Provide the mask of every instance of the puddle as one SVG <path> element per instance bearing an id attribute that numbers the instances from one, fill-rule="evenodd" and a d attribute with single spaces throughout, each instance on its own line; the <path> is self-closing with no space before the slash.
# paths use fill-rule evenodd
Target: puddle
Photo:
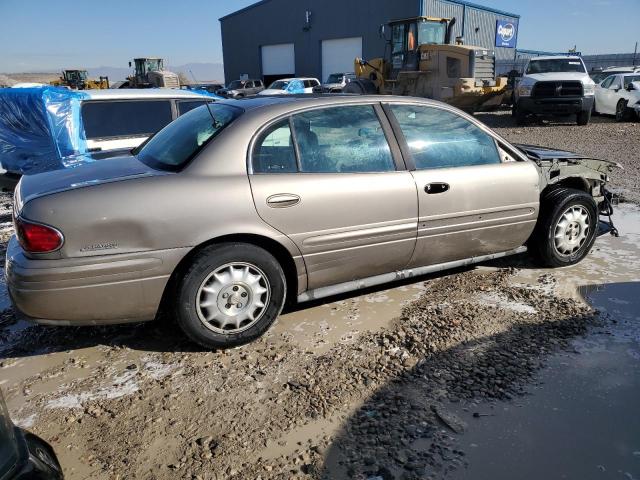
<path id="1" fill-rule="evenodd" d="M 552 355 L 525 397 L 509 402 L 473 403 L 450 407 L 469 424 L 468 431 L 459 437 L 460 446 L 466 453 L 468 467 L 457 470 L 449 478 L 533 479 L 550 478 L 608 479 L 640 480 L 640 416 L 638 412 L 640 391 L 640 211 L 634 206 L 622 206 L 616 219 L 622 236 L 618 238 L 602 237 L 596 243 L 597 247 L 587 260 L 576 266 L 553 272 L 558 281 L 555 288 L 568 296 L 585 298 L 613 322 L 604 328 L 594 328 L 590 334 L 573 342 L 573 350 Z M 523 284 L 534 271 L 524 271 L 519 276 Z M 491 414 L 476 418 L 472 413 Z"/>

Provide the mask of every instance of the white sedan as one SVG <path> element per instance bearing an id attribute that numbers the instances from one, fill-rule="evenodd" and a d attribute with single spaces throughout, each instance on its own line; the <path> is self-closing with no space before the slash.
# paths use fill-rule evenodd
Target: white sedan
<path id="1" fill-rule="evenodd" d="M 259 95 L 269 95 L 292 94 L 306 94 L 313 93 L 313 88 L 321 85 L 320 84 L 319 80 L 314 78 L 287 78 L 285 79 L 281 79 L 274 82 L 266 89 L 260 92 Z"/>
<path id="2" fill-rule="evenodd" d="M 612 74 L 595 87 L 595 97 L 594 110 L 596 113 L 603 114 L 615 115 L 617 121 L 622 121 L 628 119 L 633 111 L 637 114 L 640 112 L 640 73 Z"/>

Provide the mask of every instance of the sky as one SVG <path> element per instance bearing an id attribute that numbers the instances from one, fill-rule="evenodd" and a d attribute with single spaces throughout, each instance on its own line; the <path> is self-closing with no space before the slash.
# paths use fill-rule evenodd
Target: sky
<path id="1" fill-rule="evenodd" d="M 127 67 L 128 61 L 137 56 L 159 56 L 165 58 L 167 65 L 180 65 L 193 62 L 222 63 L 222 50 L 218 18 L 251 4 L 255 0 L 110 0 L 102 2 L 81 2 L 75 0 L 0 0 L 0 72 L 56 71 L 64 67 Z M 583 53 L 627 53 L 633 51 L 635 42 L 640 40 L 640 0 L 473 0 L 474 2 L 521 15 L 518 48 L 551 51 L 563 51 L 575 46 Z M 323 0 L 311 0 L 321 6 Z"/>

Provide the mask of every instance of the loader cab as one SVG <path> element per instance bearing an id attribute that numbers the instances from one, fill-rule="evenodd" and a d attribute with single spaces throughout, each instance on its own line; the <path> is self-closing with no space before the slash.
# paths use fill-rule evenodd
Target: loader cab
<path id="1" fill-rule="evenodd" d="M 455 19 L 451 20 L 443 18 L 421 17 L 415 17 L 407 19 L 392 21 L 389 25 L 391 32 L 390 42 L 391 46 L 391 62 L 392 78 L 396 76 L 398 71 L 414 71 L 418 70 L 420 58 L 419 45 L 440 45 L 449 43 L 449 25 L 453 25 Z"/>
<path id="2" fill-rule="evenodd" d="M 149 72 L 163 71 L 163 59 L 157 58 L 134 58 L 135 68 L 135 76 L 141 79 L 145 79 Z"/>
<path id="3" fill-rule="evenodd" d="M 67 69 L 63 71 L 62 76 L 63 84 L 75 89 L 84 89 L 86 85 L 88 74 L 86 70 Z"/>

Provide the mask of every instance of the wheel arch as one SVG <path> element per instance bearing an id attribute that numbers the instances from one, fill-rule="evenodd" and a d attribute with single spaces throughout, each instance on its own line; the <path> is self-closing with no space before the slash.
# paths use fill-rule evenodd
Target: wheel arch
<path id="1" fill-rule="evenodd" d="M 591 193 L 592 187 L 587 179 L 579 176 L 568 176 L 561 179 L 554 183 L 548 184 L 541 192 L 540 196 L 541 200 L 547 198 L 551 192 L 555 191 L 561 188 L 571 188 L 582 191 L 586 193 Z"/>
<path id="2" fill-rule="evenodd" d="M 210 239 L 195 246 L 183 257 L 173 271 L 165 287 L 160 304 L 159 312 L 169 311 L 171 301 L 175 293 L 182 274 L 192 262 L 195 256 L 203 249 L 212 245 L 228 243 L 246 243 L 264 249 L 274 256 L 281 266 L 283 270 L 287 284 L 285 302 L 292 302 L 297 298 L 298 286 L 298 269 L 295 261 L 290 251 L 281 243 L 264 235 L 248 233 L 240 233 L 238 234 L 229 234 Z"/>

